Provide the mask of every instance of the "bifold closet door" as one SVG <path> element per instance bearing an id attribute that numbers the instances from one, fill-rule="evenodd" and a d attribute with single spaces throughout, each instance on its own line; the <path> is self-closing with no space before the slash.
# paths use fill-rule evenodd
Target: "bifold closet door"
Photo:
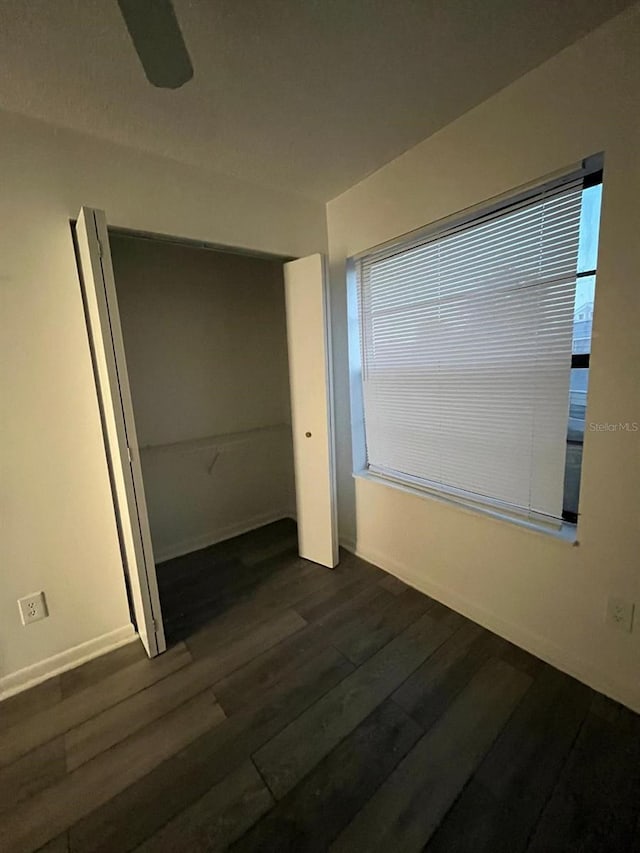
<path id="1" fill-rule="evenodd" d="M 323 256 L 318 254 L 286 263 L 284 268 L 293 441 L 299 552 L 301 557 L 328 567 L 334 567 L 338 561 L 332 408 L 330 346 L 327 293 Z"/>
<path id="2" fill-rule="evenodd" d="M 135 426 L 108 236 L 106 217 L 103 211 L 82 207 L 75 228 L 84 301 L 107 454 L 122 551 L 139 635 L 150 658 L 164 651 L 166 647 Z"/>

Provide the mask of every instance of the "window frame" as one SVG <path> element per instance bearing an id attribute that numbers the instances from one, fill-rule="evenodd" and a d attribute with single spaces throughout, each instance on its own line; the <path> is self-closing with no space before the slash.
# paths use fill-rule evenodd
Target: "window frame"
<path id="1" fill-rule="evenodd" d="M 420 483 L 409 475 L 400 479 L 369 470 L 367 453 L 363 395 L 360 317 L 358 301 L 358 265 L 361 260 L 379 256 L 387 256 L 394 250 L 401 252 L 407 251 L 435 237 L 440 237 L 482 222 L 525 204 L 542 193 L 582 179 L 584 189 L 603 182 L 604 155 L 600 153 L 584 159 L 579 163 L 454 214 L 350 256 L 346 262 L 347 304 L 352 446 L 352 476 L 386 484 L 407 492 L 430 498 L 510 521 L 527 528 L 547 532 L 564 539 L 575 540 L 579 513 L 562 513 L 562 523 L 560 528 L 541 521 L 523 517 L 508 507 L 500 506 L 499 502 L 476 502 L 466 496 L 457 496 L 444 489 L 435 489 Z M 572 354 L 571 368 L 589 368 L 590 353 Z M 596 275 L 596 269 L 577 272 L 576 279 Z M 584 442 L 572 441 L 578 445 Z"/>
<path id="2" fill-rule="evenodd" d="M 591 347 L 591 342 L 592 338 L 590 336 L 588 353 L 572 353 L 571 364 L 571 370 L 578 369 L 589 369 L 590 365 Z M 603 170 L 602 165 L 597 169 L 585 176 L 583 183 L 583 190 L 593 186 L 597 186 L 603 183 Z M 578 490 L 578 511 L 575 512 L 563 509 L 562 515 L 563 521 L 569 524 L 576 525 L 579 517 L 579 488 Z M 597 261 L 596 267 L 576 273 L 576 281 L 582 278 L 591 277 L 595 278 L 597 288 Z M 572 439 L 567 435 L 566 445 L 579 446 L 584 447 L 584 435 L 582 439 Z M 581 457 L 580 464 L 580 475 L 582 471 L 583 459 Z M 588 389 L 587 391 L 587 402 L 588 400 Z"/>

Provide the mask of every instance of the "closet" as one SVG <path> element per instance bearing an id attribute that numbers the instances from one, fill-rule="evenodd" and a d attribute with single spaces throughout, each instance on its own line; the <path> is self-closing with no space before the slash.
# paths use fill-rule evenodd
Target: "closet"
<path id="1" fill-rule="evenodd" d="M 111 255 L 135 420 L 153 551 L 157 567 L 159 591 L 168 639 L 182 639 L 217 612 L 225 595 L 249 573 L 239 559 L 224 559 L 208 546 L 279 520 L 296 518 L 283 271 L 283 260 L 220 251 L 114 232 L 110 234 Z"/>
<path id="2" fill-rule="evenodd" d="M 318 254 L 295 260 L 109 227 L 104 211 L 83 207 L 73 229 L 124 570 L 134 623 L 150 657 L 161 652 L 178 636 L 165 636 L 164 610 L 157 570 L 167 566 L 182 609 L 200 605 L 222 579 L 209 557 L 216 544 L 283 519 L 297 519 L 298 555 L 322 567 L 334 567 L 338 559 L 331 402 L 329 313 L 323 258 Z M 204 570 L 208 587 L 200 590 L 191 575 L 175 572 L 191 554 Z M 179 612 L 182 623 L 189 625 L 188 613 Z"/>
<path id="3" fill-rule="evenodd" d="M 285 517 L 295 517 L 295 502 L 283 271 L 282 260 L 266 259 L 111 232 L 110 245 L 155 561 L 162 562 Z"/>

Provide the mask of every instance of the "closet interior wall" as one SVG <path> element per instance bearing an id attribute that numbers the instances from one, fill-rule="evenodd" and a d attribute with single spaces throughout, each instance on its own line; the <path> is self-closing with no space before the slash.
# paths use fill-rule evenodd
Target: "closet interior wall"
<path id="1" fill-rule="evenodd" d="M 155 559 L 157 563 L 203 547 L 280 518 L 293 517 L 295 503 L 282 262 L 113 232 L 110 241 Z"/>

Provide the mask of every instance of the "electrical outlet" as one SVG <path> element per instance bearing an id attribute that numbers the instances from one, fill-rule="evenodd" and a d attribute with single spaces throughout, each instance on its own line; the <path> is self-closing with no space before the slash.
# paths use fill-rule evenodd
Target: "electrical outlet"
<path id="1" fill-rule="evenodd" d="M 46 618 L 48 614 L 44 592 L 40 591 L 19 599 L 18 602 L 22 623 L 25 626 L 33 622 Z"/>
<path id="2" fill-rule="evenodd" d="M 607 622 L 612 625 L 626 632 L 631 632 L 632 630 L 635 603 L 616 597 L 611 597 L 608 599 L 607 612 Z"/>

